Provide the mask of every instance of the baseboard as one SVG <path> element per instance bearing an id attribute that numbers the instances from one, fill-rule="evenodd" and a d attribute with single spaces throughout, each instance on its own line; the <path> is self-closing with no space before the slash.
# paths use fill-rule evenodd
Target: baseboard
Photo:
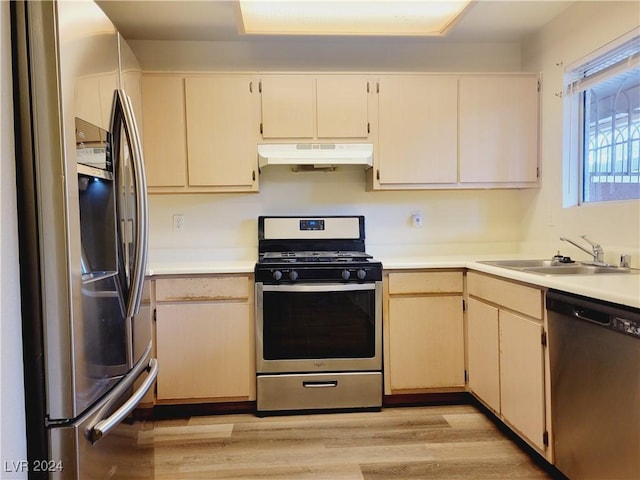
<path id="1" fill-rule="evenodd" d="M 433 393 L 415 393 L 407 394 L 385 395 L 383 399 L 383 407 L 406 406 L 418 406 L 441 405 L 471 404 L 473 400 L 472 394 L 465 392 L 435 392 Z"/>
<path id="2" fill-rule="evenodd" d="M 256 401 L 235 401 L 233 402 L 222 402 L 208 403 L 186 404 L 162 405 L 155 405 L 153 408 L 153 418 L 157 420 L 163 419 L 182 418 L 196 416 L 230 414 L 249 413 L 255 414 L 256 410 Z"/>

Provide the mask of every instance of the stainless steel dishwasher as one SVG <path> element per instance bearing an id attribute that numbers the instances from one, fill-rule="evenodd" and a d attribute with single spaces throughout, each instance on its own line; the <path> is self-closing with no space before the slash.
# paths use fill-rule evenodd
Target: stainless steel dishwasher
<path id="1" fill-rule="evenodd" d="M 569 478 L 577 480 L 600 479 L 605 480 L 640 479 L 640 313 L 638 309 L 629 308 L 554 291 L 549 291 L 546 296 L 546 307 L 548 311 L 552 422 L 556 467 Z"/>

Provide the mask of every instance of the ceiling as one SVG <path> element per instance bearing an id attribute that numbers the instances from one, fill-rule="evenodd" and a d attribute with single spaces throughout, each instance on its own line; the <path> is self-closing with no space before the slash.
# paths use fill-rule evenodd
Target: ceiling
<path id="1" fill-rule="evenodd" d="M 125 38 L 132 40 L 207 41 L 244 42 L 251 41 L 260 42 L 264 37 L 238 34 L 236 18 L 236 6 L 234 0 L 95 0 L 111 19 Z M 425 42 L 449 42 L 454 43 L 465 42 L 482 43 L 505 42 L 520 42 L 523 38 L 539 29 L 559 14 L 576 0 L 561 1 L 551 0 L 477 0 L 466 11 L 444 38 L 424 37 Z"/>

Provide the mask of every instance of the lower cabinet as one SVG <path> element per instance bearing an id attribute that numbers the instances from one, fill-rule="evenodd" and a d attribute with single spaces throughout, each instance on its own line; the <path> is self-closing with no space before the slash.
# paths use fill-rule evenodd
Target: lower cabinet
<path id="1" fill-rule="evenodd" d="M 385 328 L 385 394 L 414 393 L 452 389 L 463 390 L 465 385 L 464 374 L 463 284 L 463 271 L 392 271 L 385 277 L 386 295 L 384 322 Z"/>
<path id="2" fill-rule="evenodd" d="M 546 341 L 544 322 L 543 290 L 470 271 L 467 275 L 468 304 L 467 321 L 468 385 L 473 394 L 532 445 L 550 459 L 549 440 L 550 413 L 548 409 L 548 398 L 545 383 Z"/>
<path id="3" fill-rule="evenodd" d="M 159 372 L 157 384 L 157 401 L 164 403 L 232 401 L 255 400 L 255 366 L 253 308 L 253 279 L 248 275 L 220 275 L 185 278 L 160 278 L 156 280 L 156 343 Z"/>

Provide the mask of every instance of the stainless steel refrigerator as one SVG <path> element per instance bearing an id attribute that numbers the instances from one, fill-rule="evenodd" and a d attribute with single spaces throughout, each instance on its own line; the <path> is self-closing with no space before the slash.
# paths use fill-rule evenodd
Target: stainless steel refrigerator
<path id="1" fill-rule="evenodd" d="M 29 478 L 80 479 L 153 478 L 153 427 L 137 407 L 154 384 L 158 367 L 152 353 L 151 318 L 139 314 L 147 259 L 148 211 L 142 150 L 130 94 L 139 98 L 138 92 L 127 92 L 137 71 L 126 65 L 132 54 L 106 15 L 93 1 L 15 2 L 11 6 L 19 229 Z"/>

